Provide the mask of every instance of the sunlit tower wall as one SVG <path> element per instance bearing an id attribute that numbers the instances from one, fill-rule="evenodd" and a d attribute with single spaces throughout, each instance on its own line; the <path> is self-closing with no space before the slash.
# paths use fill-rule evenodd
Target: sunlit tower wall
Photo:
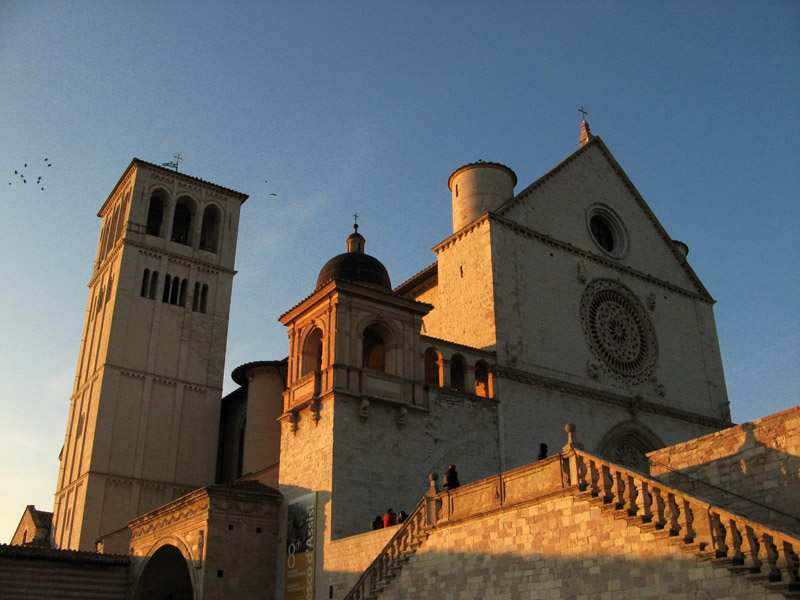
<path id="1" fill-rule="evenodd" d="M 124 528 L 129 520 L 195 488 L 214 482 L 224 363 L 240 209 L 247 195 L 134 158 L 98 213 L 102 226 L 92 276 L 88 285 L 90 291 L 59 472 L 54 511 L 53 545 L 58 548 L 94 550 L 97 538 Z"/>
<path id="2" fill-rule="evenodd" d="M 481 216 L 498 208 L 506 201 L 514 197 L 514 187 L 517 182 L 516 174 L 506 166 L 498 163 L 478 161 L 478 162 L 465 165 L 455 171 L 449 178 L 448 185 L 451 191 L 453 211 L 453 232 L 455 233 Z"/>

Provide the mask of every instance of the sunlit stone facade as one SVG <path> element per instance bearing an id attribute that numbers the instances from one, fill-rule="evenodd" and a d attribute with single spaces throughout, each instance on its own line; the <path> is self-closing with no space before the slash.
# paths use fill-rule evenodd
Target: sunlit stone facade
<path id="1" fill-rule="evenodd" d="M 602 574 L 602 598 L 646 588 L 656 597 L 683 590 L 669 586 L 710 577 L 716 568 L 685 557 L 644 525 L 675 516 L 666 506 L 696 506 L 686 492 L 648 478 L 651 453 L 682 442 L 683 469 L 691 465 L 686 443 L 732 426 L 710 296 L 687 261 L 687 248 L 669 236 L 602 141 L 583 124 L 580 148 L 536 181 L 516 193 L 517 176 L 507 166 L 479 161 L 457 169 L 449 179 L 455 231 L 433 247 L 436 262 L 397 286 L 355 227 L 344 252 L 333 257 L 308 284 L 308 295 L 278 317 L 288 332 L 287 354 L 243 364 L 232 372 L 239 389 L 220 398 L 239 209 L 246 196 L 135 159 L 99 213 L 104 220 L 58 486 L 52 539 L 55 547 L 131 554 L 131 594 L 211 599 L 235 596 L 292 600 L 298 591 L 285 581 L 300 545 L 288 506 L 308 502 L 313 546 L 303 545 L 309 568 L 305 598 L 443 598 L 456 586 L 463 598 L 512 597 L 537 589 L 546 597 L 592 597 L 592 584 L 577 574 Z M 412 513 L 407 525 L 370 532 L 370 522 L 390 507 Z M 433 476 L 456 464 L 463 488 L 445 493 Z M 617 519 L 595 502 L 606 492 L 619 494 L 613 506 L 638 523 Z M 726 582 L 746 590 L 749 583 L 728 575 L 707 597 L 722 597 Z M 774 497 L 780 507 L 797 482 L 792 480 Z M 475 569 L 474 586 L 463 587 L 466 565 Z M 744 523 L 727 516 L 730 531 L 747 530 Z M 656 578 L 647 570 L 648 560 L 661 564 Z M 543 444 L 549 446 L 551 457 L 536 462 Z M 713 536 L 716 520 L 696 534 Z M 781 416 L 781 431 L 796 427 Z M 573 423 L 566 447 L 564 423 Z M 180 582 L 164 574 L 180 570 Z"/>

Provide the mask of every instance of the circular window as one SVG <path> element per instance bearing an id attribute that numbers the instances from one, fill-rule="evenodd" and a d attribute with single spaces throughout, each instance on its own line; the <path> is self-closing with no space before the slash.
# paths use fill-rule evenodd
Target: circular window
<path id="1" fill-rule="evenodd" d="M 591 283 L 584 293 L 581 303 L 581 319 L 585 337 L 593 352 L 614 376 L 630 383 L 641 383 L 652 373 L 656 361 L 657 349 L 653 327 L 645 311 L 632 292 L 620 284 L 607 280 L 598 280 Z"/>
<path id="2" fill-rule="evenodd" d="M 587 223 L 592 238 L 595 243 L 604 253 L 616 258 L 621 258 L 627 253 L 628 239 L 627 233 L 619 217 L 608 206 L 598 204 L 591 207 L 587 213 Z"/>

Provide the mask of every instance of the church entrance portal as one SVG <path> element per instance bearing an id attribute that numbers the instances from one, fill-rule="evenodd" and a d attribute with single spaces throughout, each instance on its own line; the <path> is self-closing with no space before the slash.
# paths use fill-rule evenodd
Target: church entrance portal
<path id="1" fill-rule="evenodd" d="M 180 551 L 173 545 L 165 545 L 158 549 L 150 558 L 144 568 L 137 585 L 134 600 L 194 600 L 194 594 L 187 563 Z"/>

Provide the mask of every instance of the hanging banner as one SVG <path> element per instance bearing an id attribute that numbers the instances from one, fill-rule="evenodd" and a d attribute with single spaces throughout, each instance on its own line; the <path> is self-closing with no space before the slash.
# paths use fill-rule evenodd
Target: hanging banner
<path id="1" fill-rule="evenodd" d="M 315 537 L 316 527 L 317 493 L 313 492 L 289 502 L 288 510 L 287 545 L 285 558 L 284 581 L 284 600 L 314 600 L 315 576 Z"/>

